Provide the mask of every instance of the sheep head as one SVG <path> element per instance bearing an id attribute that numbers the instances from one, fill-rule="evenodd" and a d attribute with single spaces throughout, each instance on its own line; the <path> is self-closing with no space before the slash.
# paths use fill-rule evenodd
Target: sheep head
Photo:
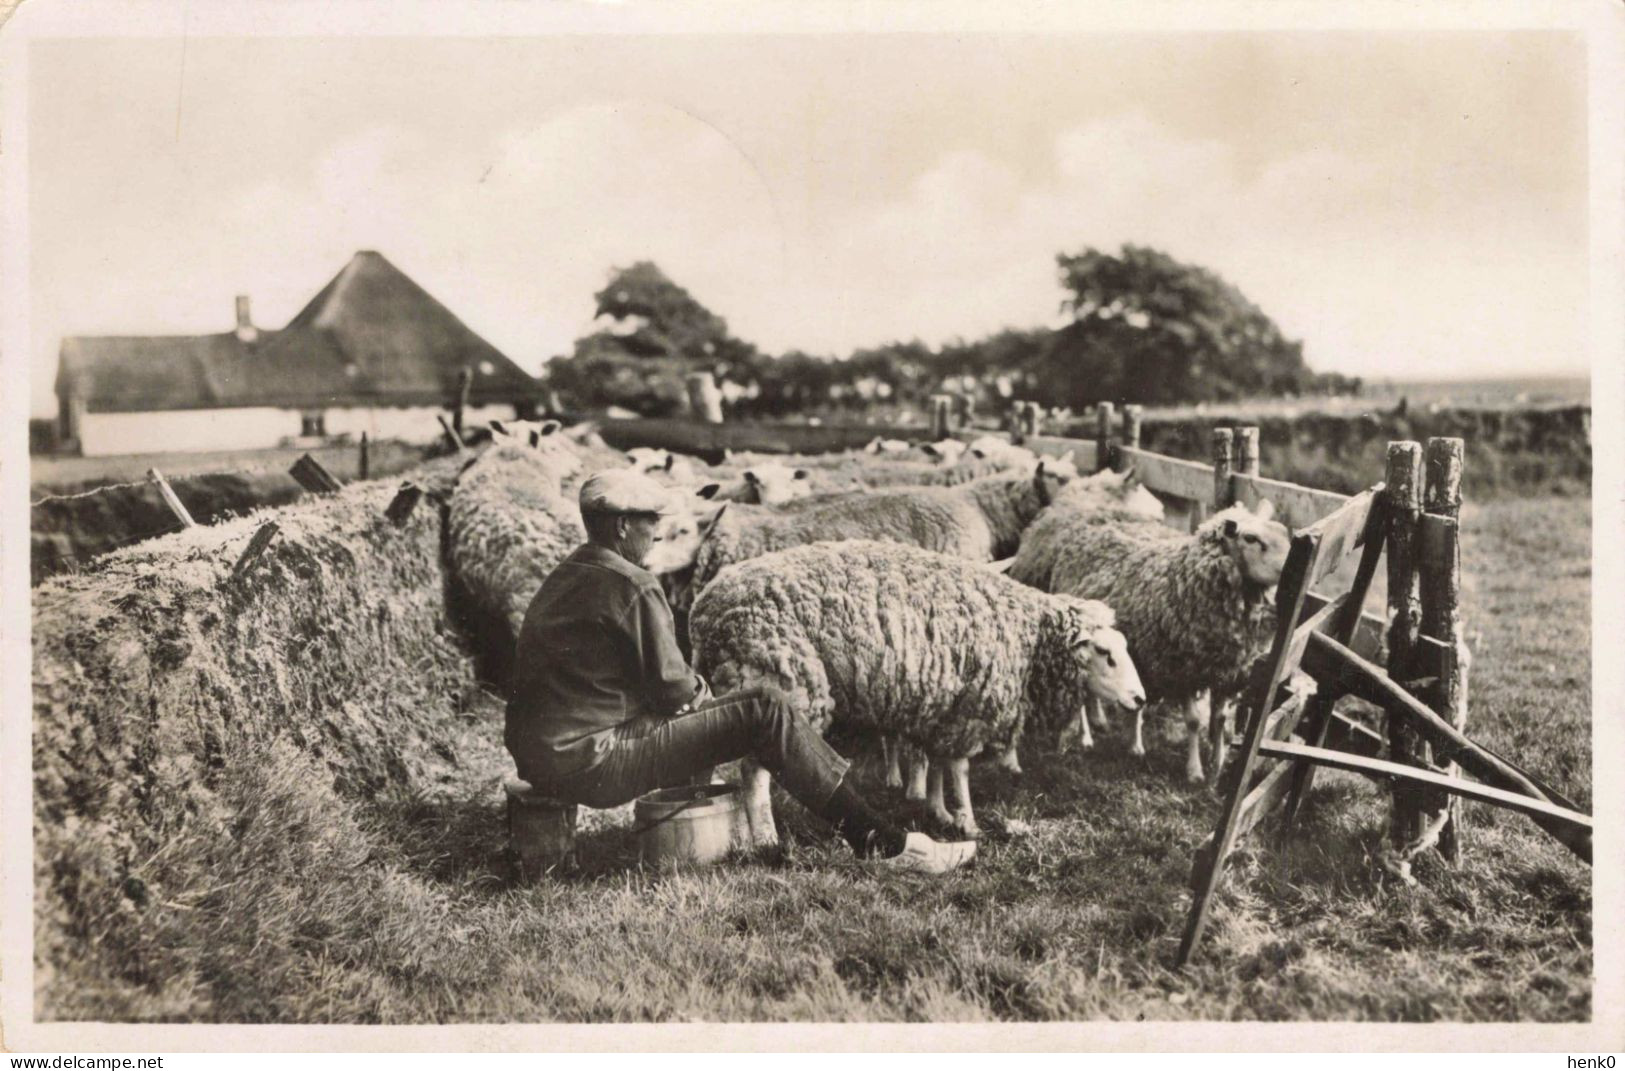
<path id="1" fill-rule="evenodd" d="M 1122 633 L 1114 627 L 1114 613 L 1103 602 L 1055 595 L 1055 606 L 1046 616 L 1047 641 L 1041 641 L 1037 661 L 1048 664 L 1037 669 L 1047 688 L 1058 689 L 1060 702 L 1082 705 L 1087 695 L 1137 711 L 1146 702 L 1146 694 Z"/>
<path id="2" fill-rule="evenodd" d="M 935 443 L 927 443 L 920 446 L 920 451 L 938 465 L 951 465 L 957 462 L 965 453 L 967 446 L 964 442 L 956 439 L 944 439 Z"/>
<path id="3" fill-rule="evenodd" d="M 542 455 L 552 473 L 562 480 L 579 472 L 582 465 L 581 458 L 565 435 L 559 434 L 562 426 L 557 420 L 533 421 L 503 421 L 492 419 L 489 423 L 493 436 L 493 445 L 529 447 Z"/>
<path id="4" fill-rule="evenodd" d="M 791 501 L 811 495 L 812 487 L 809 470 L 803 469 L 791 469 L 779 463 L 768 463 L 749 468 L 742 474 L 750 493 L 746 501 L 769 506 L 783 505 Z"/>
<path id="5" fill-rule="evenodd" d="M 710 507 L 709 501 L 720 485 L 708 484 L 689 495 L 681 496 L 679 510 L 662 519 L 655 542 L 643 567 L 649 572 L 658 575 L 676 572 L 692 566 L 702 543 L 713 530 L 728 506 L 727 501 Z"/>
<path id="6" fill-rule="evenodd" d="M 643 447 L 636 447 L 625 451 L 631 467 L 637 471 L 645 473 L 668 468 L 672 461 L 672 453 L 663 449 Z"/>
<path id="7" fill-rule="evenodd" d="M 1077 476 L 1077 472 L 1071 461 L 1069 452 L 1067 456 L 1061 459 L 1045 459 L 1038 462 L 1033 471 L 1033 482 L 1040 504 L 1047 505 L 1054 501 L 1057 494 L 1067 485 L 1069 481 Z"/>
<path id="8" fill-rule="evenodd" d="M 505 421 L 491 418 L 489 425 L 494 436 L 526 444 L 534 448 L 541 448 L 543 439 L 559 434 L 563 424 L 556 420 L 528 421 Z"/>
<path id="9" fill-rule="evenodd" d="M 1134 515 L 1160 520 L 1165 516 L 1162 502 L 1143 485 L 1135 469 L 1131 467 L 1121 472 L 1105 469 L 1091 475 L 1072 485 L 1077 491 L 1069 490 L 1068 495 L 1086 495 L 1102 500 L 1107 505 Z"/>
<path id="10" fill-rule="evenodd" d="M 1126 638 L 1116 628 L 1100 627 L 1091 631 L 1076 647 L 1086 665 L 1090 692 L 1098 699 L 1134 710 L 1142 708 L 1146 701 L 1145 691 L 1128 650 Z"/>
<path id="11" fill-rule="evenodd" d="M 1273 520 L 1273 507 L 1266 500 L 1255 514 L 1243 505 L 1233 506 L 1219 513 L 1206 526 L 1214 530 L 1242 578 L 1256 590 L 1267 590 L 1279 582 L 1290 548 L 1290 535 L 1285 526 Z"/>

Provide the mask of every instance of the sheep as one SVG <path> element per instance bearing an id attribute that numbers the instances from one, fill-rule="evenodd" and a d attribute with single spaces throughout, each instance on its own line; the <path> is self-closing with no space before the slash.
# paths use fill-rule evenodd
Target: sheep
<path id="1" fill-rule="evenodd" d="M 780 457 L 780 461 L 807 470 L 814 494 L 844 490 L 898 486 L 950 486 L 1021 467 L 1014 460 L 973 458 L 963 452 L 954 463 L 939 462 L 930 455 L 919 459 L 898 455 L 876 456 L 868 454 L 847 452 L 827 455 Z M 1029 460 L 1025 467 L 1030 469 L 1033 462 Z"/>
<path id="2" fill-rule="evenodd" d="M 1027 528 L 1015 557 L 996 564 L 1011 578 L 1045 591 L 1052 591 L 1054 566 L 1076 526 L 1106 521 L 1143 519 L 1160 522 L 1165 514 L 1161 501 L 1141 484 L 1132 469 L 1119 473 L 1106 469 L 1068 484 Z M 1090 703 L 1086 717 L 1080 717 L 1075 732 L 1085 750 L 1094 746 L 1091 723 L 1105 729 L 1104 714 L 1098 704 Z M 1013 772 L 1019 772 L 1019 765 L 1012 753 L 1006 764 Z"/>
<path id="3" fill-rule="evenodd" d="M 887 454 L 897 455 L 906 454 L 911 448 L 911 444 L 904 440 L 875 437 L 863 448 L 865 453 L 874 455 Z"/>
<path id="4" fill-rule="evenodd" d="M 687 457 L 663 449 L 636 447 L 625 452 L 632 468 L 640 472 L 657 476 L 670 486 L 689 486 L 695 484 L 696 476 L 693 466 Z"/>
<path id="5" fill-rule="evenodd" d="M 919 450 L 938 465 L 952 465 L 958 462 L 967 449 L 967 444 L 960 440 L 949 438 L 932 443 L 925 443 L 920 445 Z"/>
<path id="6" fill-rule="evenodd" d="M 987 476 L 1023 468 L 1031 469 L 1031 463 L 1023 465 L 1005 457 L 991 458 L 973 457 L 967 451 L 953 464 L 937 464 L 903 460 L 884 460 L 867 463 L 856 470 L 855 477 L 863 485 L 872 489 L 893 486 L 954 486 Z"/>
<path id="7" fill-rule="evenodd" d="M 556 434 L 562 429 L 562 423 L 556 420 L 529 421 L 489 419 L 488 423 L 493 436 L 493 441 L 504 439 L 527 444 L 533 447 L 538 447 L 542 438 Z"/>
<path id="8" fill-rule="evenodd" d="M 516 637 L 530 601 L 549 572 L 585 539 L 575 487 L 583 479 L 581 458 L 567 446 L 541 451 L 512 441 L 499 441 L 465 467 L 451 495 L 447 520 L 453 573 L 476 606 L 508 629 L 510 639 Z M 713 483 L 693 495 L 678 495 L 674 513 L 661 519 L 662 540 L 652 546 L 648 560 L 658 569 L 669 538 L 682 545 L 715 516 L 700 503 L 716 487 Z M 551 433 L 543 441 L 564 439 Z"/>
<path id="9" fill-rule="evenodd" d="M 780 463 L 766 463 L 753 466 L 743 471 L 743 481 L 746 489 L 740 500 L 749 503 L 772 506 L 785 504 L 794 500 L 807 498 L 815 493 L 810 471 L 805 468 L 791 468 Z"/>
<path id="10" fill-rule="evenodd" d="M 1204 779 L 1199 740 L 1208 718 L 1207 707 L 1238 693 L 1245 685 L 1249 665 L 1266 651 L 1274 633 L 1274 610 L 1270 591 L 1279 580 L 1290 544 L 1286 528 L 1272 520 L 1273 508 L 1266 500 L 1255 515 L 1241 505 L 1222 510 L 1187 537 L 1150 519 L 1121 516 L 1102 522 L 1070 525 L 1043 553 L 1050 556 L 1048 591 L 1107 601 L 1114 608 L 1152 699 L 1183 702 L 1187 732 L 1187 778 L 1195 783 Z M 1142 717 L 1136 717 L 1133 753 L 1143 756 Z"/>
<path id="11" fill-rule="evenodd" d="M 1052 577 L 1058 559 L 1065 552 L 1070 534 L 1076 526 L 1110 519 L 1137 518 L 1160 522 L 1165 515 L 1161 501 L 1141 484 L 1133 469 L 1120 473 L 1106 469 L 1069 483 L 1033 521 L 1024 534 L 1018 552 L 1008 561 L 1006 571 L 1012 578 L 1046 591 L 1054 590 Z"/>
<path id="12" fill-rule="evenodd" d="M 997 459 L 1011 465 L 1032 464 L 1037 460 L 1037 455 L 1025 447 L 1014 444 L 997 436 L 987 435 L 972 441 L 965 452 L 967 456 L 980 459 Z"/>
<path id="13" fill-rule="evenodd" d="M 967 562 L 916 547 L 869 540 L 849 540 L 795 547 L 729 566 L 702 592 L 693 610 L 695 667 L 719 693 L 765 684 L 780 688 L 815 728 L 824 732 L 833 721 L 901 736 L 920 746 L 935 761 L 928 808 L 936 819 L 966 837 L 978 833 L 968 783 L 969 758 L 987 747 L 1011 749 L 1024 727 L 1047 730 L 1072 719 L 1087 694 L 1139 708 L 1146 701 L 1124 638 L 1105 603 L 1042 593 Z M 752 814 L 762 814 L 767 796 L 765 771 L 746 769 L 745 781 Z M 951 773 L 957 807 L 951 815 L 943 804 L 941 770 Z"/>
<path id="14" fill-rule="evenodd" d="M 1025 527 L 1076 472 L 1072 465 L 1048 461 L 1038 464 L 1030 475 L 996 475 L 953 488 L 918 488 L 836 496 L 783 513 L 758 512 L 735 507 L 719 515 L 703 537 L 695 539 L 686 557 L 695 567 L 692 584 L 702 588 L 726 565 L 769 552 L 816 541 L 861 538 L 908 544 L 984 562 L 1013 551 Z M 682 561 L 686 556 L 673 547 L 665 561 Z"/>
<path id="15" fill-rule="evenodd" d="M 519 438 L 498 431 L 501 438 L 464 469 L 451 496 L 448 513 L 449 552 L 454 575 L 475 606 L 507 628 L 510 640 L 516 637 L 531 599 L 551 569 L 584 539 L 575 502 L 561 492 L 562 480 L 578 471 L 580 460 L 569 450 L 540 451 L 520 444 Z"/>

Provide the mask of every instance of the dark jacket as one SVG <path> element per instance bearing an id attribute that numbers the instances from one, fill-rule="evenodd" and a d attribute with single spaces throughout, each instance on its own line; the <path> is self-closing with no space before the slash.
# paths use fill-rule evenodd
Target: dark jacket
<path id="1" fill-rule="evenodd" d="M 575 550 L 549 574 L 528 609 L 518 640 L 505 728 L 505 742 L 523 779 L 536 785 L 588 769 L 600 760 L 614 728 L 639 716 L 670 716 L 699 693 L 702 683 L 678 650 L 671 610 L 656 577 L 609 550 L 588 543 Z"/>

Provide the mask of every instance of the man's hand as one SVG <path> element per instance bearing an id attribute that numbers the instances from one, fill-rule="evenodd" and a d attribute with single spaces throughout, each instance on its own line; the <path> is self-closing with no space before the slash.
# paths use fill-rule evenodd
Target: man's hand
<path id="1" fill-rule="evenodd" d="M 697 689 L 693 697 L 686 703 L 677 709 L 674 716 L 679 716 L 690 713 L 698 707 L 711 699 L 712 695 L 707 682 L 701 675 L 695 672 L 695 678 Z"/>

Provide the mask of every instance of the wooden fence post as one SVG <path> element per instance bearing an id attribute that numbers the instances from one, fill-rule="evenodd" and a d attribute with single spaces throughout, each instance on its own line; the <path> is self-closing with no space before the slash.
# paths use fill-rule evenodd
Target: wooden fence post
<path id="1" fill-rule="evenodd" d="M 950 431 L 951 399 L 945 394 L 937 394 L 930 397 L 931 410 L 930 433 L 931 441 L 935 442 L 949 437 Z"/>
<path id="2" fill-rule="evenodd" d="M 1107 468 L 1110 462 L 1113 431 L 1114 406 L 1111 402 L 1103 401 L 1097 405 L 1097 448 L 1096 467 L 1097 471 Z"/>
<path id="3" fill-rule="evenodd" d="M 722 394 L 710 372 L 695 372 L 687 375 L 685 380 L 690 406 L 696 418 L 706 423 L 723 423 Z"/>
<path id="4" fill-rule="evenodd" d="M 1420 444 L 1406 441 L 1388 443 L 1384 491 L 1390 505 L 1386 543 L 1388 607 L 1391 616 L 1388 631 L 1388 674 L 1395 681 L 1410 679 L 1414 649 L 1419 633 L 1421 613 L 1416 565 L 1416 544 L 1422 504 L 1422 457 Z M 1421 833 L 1419 800 L 1414 789 L 1397 785 L 1394 791 L 1389 835 L 1394 848 L 1403 848 Z M 1388 731 L 1391 760 L 1416 765 L 1420 759 L 1420 738 L 1404 718 L 1390 714 Z"/>
<path id="5" fill-rule="evenodd" d="M 1470 659 L 1460 607 L 1461 578 L 1459 528 L 1464 442 L 1461 438 L 1430 437 L 1425 450 L 1426 483 L 1422 524 L 1421 633 L 1447 643 L 1452 651 L 1436 688 L 1434 708 L 1458 730 L 1465 730 L 1468 710 L 1468 674 Z M 1441 807 L 1448 807 L 1448 816 L 1440 833 L 1438 847 L 1443 858 L 1453 863 L 1459 860 L 1462 836 L 1461 798 L 1453 795 L 1440 799 L 1430 794 L 1422 800 L 1423 813 L 1437 813 Z M 1458 767 L 1452 762 L 1446 772 L 1454 776 Z"/>
<path id="6" fill-rule="evenodd" d="M 444 414 L 437 414 L 437 418 L 446 436 L 456 450 L 461 451 L 465 449 L 465 445 L 457 429 L 447 419 Z"/>
<path id="7" fill-rule="evenodd" d="M 267 521 L 258 528 L 233 567 L 231 575 L 235 577 L 241 575 L 261 554 L 279 531 L 279 524 L 274 521 Z"/>
<path id="8" fill-rule="evenodd" d="M 1123 442 L 1125 446 L 1134 449 L 1139 449 L 1141 444 L 1141 423 L 1143 411 L 1143 406 L 1138 404 L 1128 404 L 1124 406 L 1123 419 Z"/>
<path id="9" fill-rule="evenodd" d="M 1043 406 L 1037 402 L 1028 401 L 1017 403 L 1016 416 L 1016 440 L 1019 444 L 1030 438 L 1041 434 L 1043 425 Z"/>
<path id="10" fill-rule="evenodd" d="M 1260 477 L 1259 428 L 1254 426 L 1236 428 L 1236 450 L 1235 467 L 1243 476 Z"/>
<path id="11" fill-rule="evenodd" d="M 359 450 L 358 477 L 361 481 L 369 478 L 369 442 L 367 434 L 364 430 L 361 434 Z"/>
<path id="12" fill-rule="evenodd" d="M 1230 428 L 1213 428 L 1212 433 L 1212 460 L 1214 471 L 1213 509 L 1215 513 L 1231 506 L 1234 500 L 1232 483 L 1234 432 Z"/>
<path id="13" fill-rule="evenodd" d="M 184 528 L 196 527 L 196 523 L 189 513 L 168 482 L 156 468 L 150 468 L 148 472 L 148 478 L 156 485 L 163 500 L 167 506 Z"/>
<path id="14" fill-rule="evenodd" d="M 473 376 L 472 369 L 466 366 L 459 371 L 458 384 L 458 393 L 452 419 L 452 427 L 460 434 L 463 429 L 464 411 L 467 405 L 471 389 Z"/>

